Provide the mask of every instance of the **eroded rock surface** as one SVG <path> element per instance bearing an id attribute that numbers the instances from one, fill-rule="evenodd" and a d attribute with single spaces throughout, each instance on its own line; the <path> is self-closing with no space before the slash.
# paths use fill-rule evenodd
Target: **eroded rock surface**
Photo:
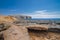
<path id="1" fill-rule="evenodd" d="M 56 32 L 50 32 L 42 30 L 41 31 L 37 30 L 39 31 L 33 30 L 29 30 L 29 33 L 31 40 L 60 40 L 60 33 Z"/>
<path id="2" fill-rule="evenodd" d="M 33 24 L 31 25 L 31 23 L 29 23 L 29 21 L 28 22 L 24 20 L 22 20 L 19 22 L 19 21 L 17 22 L 17 19 L 15 17 L 12 16 L 0 16 L 0 40 L 60 40 L 60 32 L 54 32 L 54 31 L 52 31 L 51 29 L 48 30 L 48 26 L 45 25 L 37 25 L 37 24 L 35 24 L 33 25 Z M 17 23 L 19 22 L 19 26 L 13 23 L 16 21 Z M 59 31 L 60 29 L 59 30 L 52 29 L 56 31 Z M 21 22 L 21 23 L 20 22 Z M 29 24 L 28 23 L 29 23 Z M 27 24 L 27 25 L 26 25 Z M 50 30 L 51 30 L 51 31 Z"/>

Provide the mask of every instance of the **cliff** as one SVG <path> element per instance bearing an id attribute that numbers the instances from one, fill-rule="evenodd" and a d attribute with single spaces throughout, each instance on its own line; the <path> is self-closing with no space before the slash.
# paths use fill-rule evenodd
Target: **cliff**
<path id="1" fill-rule="evenodd" d="M 32 17 L 31 16 L 19 15 L 10 15 L 8 16 L 12 16 L 20 20 L 23 19 L 31 19 Z"/>
<path id="2" fill-rule="evenodd" d="M 48 28 L 49 26 L 48 25 L 39 25 L 39 24 L 34 24 L 34 23 L 32 23 L 29 21 L 27 22 L 27 20 L 24 19 L 31 19 L 26 17 L 26 16 L 23 16 L 21 17 L 21 16 L 2 16 L 2 15 L 0 16 L 0 40 L 60 40 L 60 29 L 50 29 Z M 18 21 L 19 23 L 14 23 Z M 53 32 L 52 30 L 54 30 Z M 23 24 L 21 25 L 21 24 Z M 54 26 L 54 27 L 56 27 Z M 57 31 L 59 31 L 57 32 Z M 19 20 L 19 21 L 18 20 Z M 27 25 L 26 25 L 27 24 Z M 52 28 L 52 27 L 51 28 Z"/>

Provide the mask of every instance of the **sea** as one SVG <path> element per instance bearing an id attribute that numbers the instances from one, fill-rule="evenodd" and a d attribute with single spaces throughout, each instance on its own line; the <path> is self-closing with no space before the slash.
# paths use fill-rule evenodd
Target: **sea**
<path id="1" fill-rule="evenodd" d="M 60 18 L 33 18 L 29 19 L 26 20 L 51 20 L 60 21 Z"/>
<path id="2" fill-rule="evenodd" d="M 60 20 L 60 18 L 32 18 L 30 19 L 26 19 L 29 20 Z"/>

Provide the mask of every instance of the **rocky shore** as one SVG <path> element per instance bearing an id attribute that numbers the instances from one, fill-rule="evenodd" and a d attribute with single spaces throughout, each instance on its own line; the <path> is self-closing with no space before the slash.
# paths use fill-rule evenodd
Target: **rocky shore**
<path id="1" fill-rule="evenodd" d="M 60 40 L 60 27 L 59 29 L 60 26 L 55 26 L 58 24 L 54 25 L 50 24 L 45 24 L 45 21 L 44 24 L 35 23 L 30 20 L 24 20 L 27 19 L 31 19 L 31 17 L 29 16 L 17 16 L 19 17 L 15 16 L 0 16 L 0 40 Z"/>

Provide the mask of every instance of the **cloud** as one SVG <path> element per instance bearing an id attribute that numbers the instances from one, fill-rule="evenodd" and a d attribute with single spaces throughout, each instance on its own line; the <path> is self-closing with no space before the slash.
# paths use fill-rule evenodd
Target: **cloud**
<path id="1" fill-rule="evenodd" d="M 51 12 L 50 12 L 46 10 L 41 10 L 43 11 L 36 11 L 26 15 L 32 16 L 32 18 L 60 18 L 60 12 L 59 11 Z"/>

